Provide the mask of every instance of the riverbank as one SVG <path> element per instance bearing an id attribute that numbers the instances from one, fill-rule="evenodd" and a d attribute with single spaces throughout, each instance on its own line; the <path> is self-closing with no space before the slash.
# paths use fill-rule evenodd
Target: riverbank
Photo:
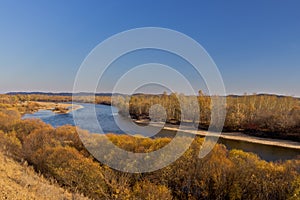
<path id="1" fill-rule="evenodd" d="M 47 102 L 31 101 L 31 103 L 33 103 L 37 104 L 38 111 L 39 110 L 50 110 L 55 113 L 62 114 L 66 114 L 79 109 L 83 108 L 83 106 L 82 105 L 67 103 L 63 103 Z"/>
<path id="2" fill-rule="evenodd" d="M 241 141 L 253 143 L 280 147 L 295 149 L 300 150 L 300 143 L 298 142 L 287 140 L 278 139 L 266 138 L 261 138 L 247 135 L 243 133 L 239 132 L 222 132 L 221 135 L 211 132 L 198 130 L 198 131 L 194 130 L 190 130 L 186 127 L 183 126 L 181 130 L 180 131 L 184 133 L 190 134 L 194 134 L 203 137 L 207 136 L 209 133 L 209 136 L 223 138 L 229 140 Z M 173 131 L 177 131 L 179 130 L 177 126 L 168 124 L 164 126 L 163 130 Z M 147 121 L 141 120 L 135 120 L 135 124 L 136 123 L 140 125 L 147 125 L 148 123 Z M 151 126 L 156 127 L 161 127 L 163 123 L 156 122 L 158 123 L 152 123 Z"/>

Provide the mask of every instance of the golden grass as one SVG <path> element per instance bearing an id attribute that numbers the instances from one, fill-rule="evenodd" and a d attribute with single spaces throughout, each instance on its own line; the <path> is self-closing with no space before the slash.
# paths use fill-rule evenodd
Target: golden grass
<path id="1" fill-rule="evenodd" d="M 4 155 L 1 151 L 0 154 L 0 199 L 17 199 L 15 200 L 37 199 L 41 200 L 46 199 L 88 199 L 78 194 L 73 194 L 67 191 L 60 187 L 52 180 L 52 183 L 41 176 L 41 175 L 36 173 L 32 167 L 26 165 L 26 163 L 22 165 Z"/>

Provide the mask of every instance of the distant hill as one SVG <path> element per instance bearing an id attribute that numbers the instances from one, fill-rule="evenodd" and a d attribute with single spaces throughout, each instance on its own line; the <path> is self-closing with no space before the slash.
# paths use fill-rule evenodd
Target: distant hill
<path id="1" fill-rule="evenodd" d="M 67 92 L 61 92 L 57 93 L 49 92 L 8 92 L 7 95 L 41 95 L 58 96 L 72 96 L 73 94 L 73 93 Z M 129 96 L 128 94 L 116 93 L 96 93 L 84 92 L 80 92 L 78 93 L 74 93 L 75 97 L 76 96 L 94 96 L 92 95 L 99 96 Z M 151 96 L 160 95 L 158 94 L 152 94 L 138 93 L 134 93 L 133 96 L 140 95 L 146 95 Z"/>
<path id="2" fill-rule="evenodd" d="M 73 94 L 73 93 L 67 92 L 54 93 L 52 92 L 8 92 L 7 95 L 41 95 L 58 96 L 72 96 Z M 97 94 L 86 92 L 81 92 L 79 93 L 74 93 L 75 94 L 73 95 L 84 96 L 89 96 L 93 95 L 100 96 L 112 96 L 123 95 L 125 94 L 115 93 L 95 93 Z"/>
<path id="3" fill-rule="evenodd" d="M 7 95 L 40 95 L 59 96 L 71 96 L 73 95 L 73 93 L 69 92 L 61 92 L 57 93 L 49 92 L 8 92 Z M 74 93 L 74 94 L 75 96 L 94 96 L 92 95 L 99 96 L 129 96 L 128 94 L 116 93 L 96 93 L 84 92 L 80 92 L 78 93 Z M 279 98 L 288 97 L 284 95 L 270 94 L 264 93 L 260 93 L 258 94 L 247 94 L 247 96 L 275 96 Z M 154 96 L 159 95 L 163 95 L 161 94 L 154 94 L 138 93 L 134 93 L 133 96 L 141 95 Z M 235 98 L 242 97 L 245 95 L 238 95 L 230 94 L 226 96 L 229 97 L 233 97 Z M 292 98 L 299 99 L 300 101 L 300 98 L 298 97 L 294 97 Z"/>
<path id="4" fill-rule="evenodd" d="M 260 93 L 258 94 L 247 94 L 247 96 L 274 96 L 279 98 L 283 98 L 288 96 L 283 95 L 271 94 L 264 93 Z M 226 97 L 234 97 L 239 98 L 237 97 L 242 97 L 245 95 L 237 95 L 231 94 Z M 300 99 L 299 97 L 296 97 L 290 96 L 296 99 Z"/>

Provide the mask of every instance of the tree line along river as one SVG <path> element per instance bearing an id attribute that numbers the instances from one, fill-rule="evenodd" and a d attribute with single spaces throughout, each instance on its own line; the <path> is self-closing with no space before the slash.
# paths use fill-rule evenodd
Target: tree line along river
<path id="1" fill-rule="evenodd" d="M 127 133 L 144 135 L 144 133 L 136 132 L 136 130 L 132 129 L 128 120 L 118 115 L 118 110 L 114 107 L 106 105 L 82 103 L 83 108 L 76 110 L 66 114 L 56 114 L 49 110 L 41 110 L 32 114 L 25 114 L 22 119 L 31 118 L 38 118 L 51 125 L 55 127 L 61 126 L 66 124 L 75 125 L 74 121 L 73 114 L 76 114 L 76 125 L 93 133 L 110 133 L 123 134 Z M 219 138 L 218 142 L 223 144 L 229 149 L 240 149 L 248 152 L 252 152 L 258 155 L 263 159 L 267 161 L 274 161 L 291 159 L 296 157 L 300 155 L 300 150 L 282 147 L 254 143 L 242 141 Z M 172 137 L 176 133 L 175 131 L 165 130 L 161 130 L 155 137 L 163 137 L 161 136 Z M 96 115 L 99 125 L 92 122 L 92 118 Z M 122 123 L 122 127 L 127 126 L 126 130 L 121 130 L 118 124 Z M 145 132 L 152 132 L 156 130 L 148 130 L 152 128 L 150 127 L 145 128 Z M 102 131 L 98 128 L 100 124 Z"/>

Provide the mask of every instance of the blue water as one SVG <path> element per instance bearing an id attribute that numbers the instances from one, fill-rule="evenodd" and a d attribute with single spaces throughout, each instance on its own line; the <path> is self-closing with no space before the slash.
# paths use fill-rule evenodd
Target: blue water
<path id="1" fill-rule="evenodd" d="M 76 125 L 83 129 L 88 130 L 93 133 L 108 133 L 125 134 L 123 133 L 132 134 L 138 134 L 146 136 L 153 135 L 153 132 L 158 132 L 162 136 L 172 137 L 176 132 L 171 131 L 163 130 L 159 132 L 158 129 L 153 128 L 149 128 L 137 127 L 133 125 L 126 119 L 118 115 L 118 110 L 114 107 L 105 105 L 91 104 L 81 104 L 83 108 L 71 112 L 67 114 L 56 114 L 51 111 L 45 110 L 41 110 L 35 113 L 31 114 L 27 114 L 23 116 L 23 119 L 30 118 L 39 118 L 46 123 L 50 124 L 55 127 L 61 126 L 66 124 L 75 125 L 73 115 L 77 116 L 76 117 Z M 285 160 L 294 158 L 300 155 L 300 151 L 298 150 L 267 145 L 251 143 L 248 142 L 231 140 L 220 138 L 218 142 L 225 145 L 229 149 L 241 149 L 248 152 L 252 152 L 257 154 L 263 159 L 269 161 Z M 93 119 L 96 114 L 98 122 L 94 124 Z M 101 129 L 98 128 L 100 124 Z M 118 128 L 122 126 L 122 129 Z"/>
<path id="2" fill-rule="evenodd" d="M 49 110 L 40 110 L 32 114 L 25 114 L 22 119 L 33 118 L 38 118 L 54 127 L 56 127 L 68 124 L 71 125 L 76 125 L 83 129 L 88 130 L 93 133 L 99 133 L 101 132 L 99 128 L 98 124 L 92 123 L 92 119 L 96 112 L 97 119 L 102 129 L 102 132 L 107 133 L 115 133 L 119 134 L 124 133 L 117 125 L 114 119 L 114 114 L 117 118 L 118 110 L 114 107 L 104 105 L 92 104 L 82 104 L 83 108 L 71 112 L 66 114 L 60 114 L 54 113 Z M 75 115 L 81 118 L 75 124 L 73 114 L 77 114 Z"/>

